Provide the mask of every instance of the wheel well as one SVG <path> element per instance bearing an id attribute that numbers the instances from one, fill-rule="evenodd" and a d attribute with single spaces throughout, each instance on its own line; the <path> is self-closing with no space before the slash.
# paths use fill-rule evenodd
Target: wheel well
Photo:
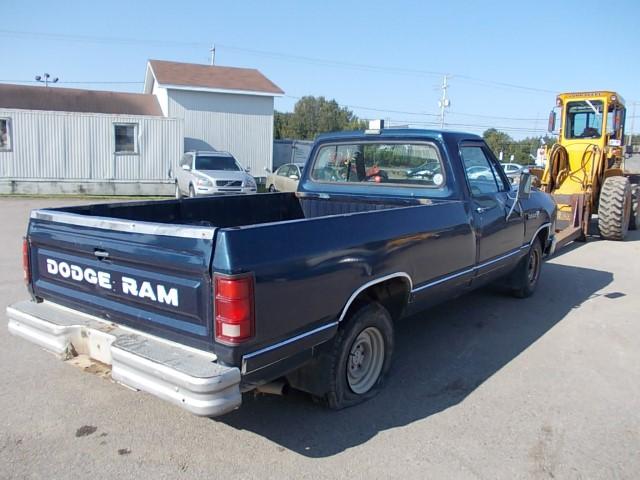
<path id="1" fill-rule="evenodd" d="M 549 235 L 551 226 L 547 226 L 549 227 L 543 228 L 537 233 L 536 238 L 538 238 L 539 239 L 541 243 L 541 247 L 544 252 Z"/>
<path id="2" fill-rule="evenodd" d="M 357 295 L 347 306 L 341 318 L 346 318 L 352 312 L 357 310 L 364 304 L 373 301 L 378 302 L 386 308 L 394 321 L 400 318 L 409 300 L 411 289 L 411 285 L 409 279 L 404 277 L 395 277 L 372 285 L 357 294 Z"/>

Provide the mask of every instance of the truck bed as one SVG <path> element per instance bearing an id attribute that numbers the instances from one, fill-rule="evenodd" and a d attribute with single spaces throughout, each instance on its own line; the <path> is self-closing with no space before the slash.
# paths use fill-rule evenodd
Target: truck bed
<path id="1" fill-rule="evenodd" d="M 280 193 L 260 195 L 199 198 L 194 199 L 104 204 L 34 211 L 29 226 L 29 254 L 33 272 L 32 290 L 36 297 L 89 313 L 98 317 L 202 349 L 213 350 L 212 272 L 237 273 L 243 271 L 242 262 L 256 274 L 258 303 L 272 282 L 269 271 L 287 274 L 282 268 L 304 268 L 309 272 L 316 270 L 318 261 L 327 266 L 327 253 L 332 247 L 326 236 L 332 232 L 338 235 L 341 248 L 366 248 L 368 239 L 374 237 L 378 241 L 391 240 L 403 229 L 415 230 L 414 221 L 390 213 L 429 202 L 415 199 L 373 199 L 355 196 L 331 197 L 309 194 Z M 446 222 L 466 223 L 465 217 L 450 217 Z M 371 212 L 376 218 L 363 218 L 358 212 Z M 266 323 L 273 325 L 284 319 L 274 319 Z M 355 264 L 344 263 L 343 267 L 351 269 Z M 274 333 L 281 334 L 280 329 L 273 329 Z M 433 223 L 438 229 L 442 222 Z"/>
<path id="2" fill-rule="evenodd" d="M 366 211 L 386 209 L 419 204 L 419 201 L 403 198 L 390 198 L 386 199 L 348 196 L 327 198 L 322 198 L 318 195 L 301 195 L 293 193 L 278 193 L 254 195 L 208 197 L 182 200 L 156 201 L 99 204 L 55 209 L 54 211 L 78 215 L 143 222 L 223 228 L 245 226 Z"/>

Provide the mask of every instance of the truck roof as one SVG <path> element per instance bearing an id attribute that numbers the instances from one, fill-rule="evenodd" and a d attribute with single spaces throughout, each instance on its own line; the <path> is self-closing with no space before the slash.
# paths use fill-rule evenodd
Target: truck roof
<path id="1" fill-rule="evenodd" d="M 400 138 L 404 137 L 417 138 L 423 137 L 430 139 L 438 138 L 469 139 L 483 140 L 479 135 L 470 133 L 445 130 L 437 130 L 404 128 L 398 129 L 386 128 L 372 133 L 367 133 L 367 131 L 351 131 L 335 132 L 320 134 L 316 137 L 316 141 L 353 139 L 361 139 L 374 140 L 377 138 Z"/>

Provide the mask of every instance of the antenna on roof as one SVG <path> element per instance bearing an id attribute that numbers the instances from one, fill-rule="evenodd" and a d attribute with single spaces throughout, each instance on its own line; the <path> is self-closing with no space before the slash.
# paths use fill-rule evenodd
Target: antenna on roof
<path id="1" fill-rule="evenodd" d="M 212 44 L 212 48 L 210 49 L 211 57 L 211 66 L 214 66 L 215 64 L 215 55 L 216 51 L 215 44 Z"/>

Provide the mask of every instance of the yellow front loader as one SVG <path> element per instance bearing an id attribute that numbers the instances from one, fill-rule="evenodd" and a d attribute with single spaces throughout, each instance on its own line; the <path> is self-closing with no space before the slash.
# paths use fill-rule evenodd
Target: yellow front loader
<path id="1" fill-rule="evenodd" d="M 558 142 L 551 147 L 544 171 L 533 172 L 540 176 L 543 190 L 553 195 L 558 205 L 557 235 L 558 247 L 573 240 L 586 240 L 592 214 L 598 214 L 598 227 L 601 237 L 610 240 L 623 240 L 629 229 L 635 229 L 639 222 L 637 205 L 639 172 L 632 172 L 625 168 L 624 128 L 626 111 L 622 96 L 610 91 L 564 93 L 557 96 L 556 105 L 549 118 L 549 131 L 558 135 Z"/>

